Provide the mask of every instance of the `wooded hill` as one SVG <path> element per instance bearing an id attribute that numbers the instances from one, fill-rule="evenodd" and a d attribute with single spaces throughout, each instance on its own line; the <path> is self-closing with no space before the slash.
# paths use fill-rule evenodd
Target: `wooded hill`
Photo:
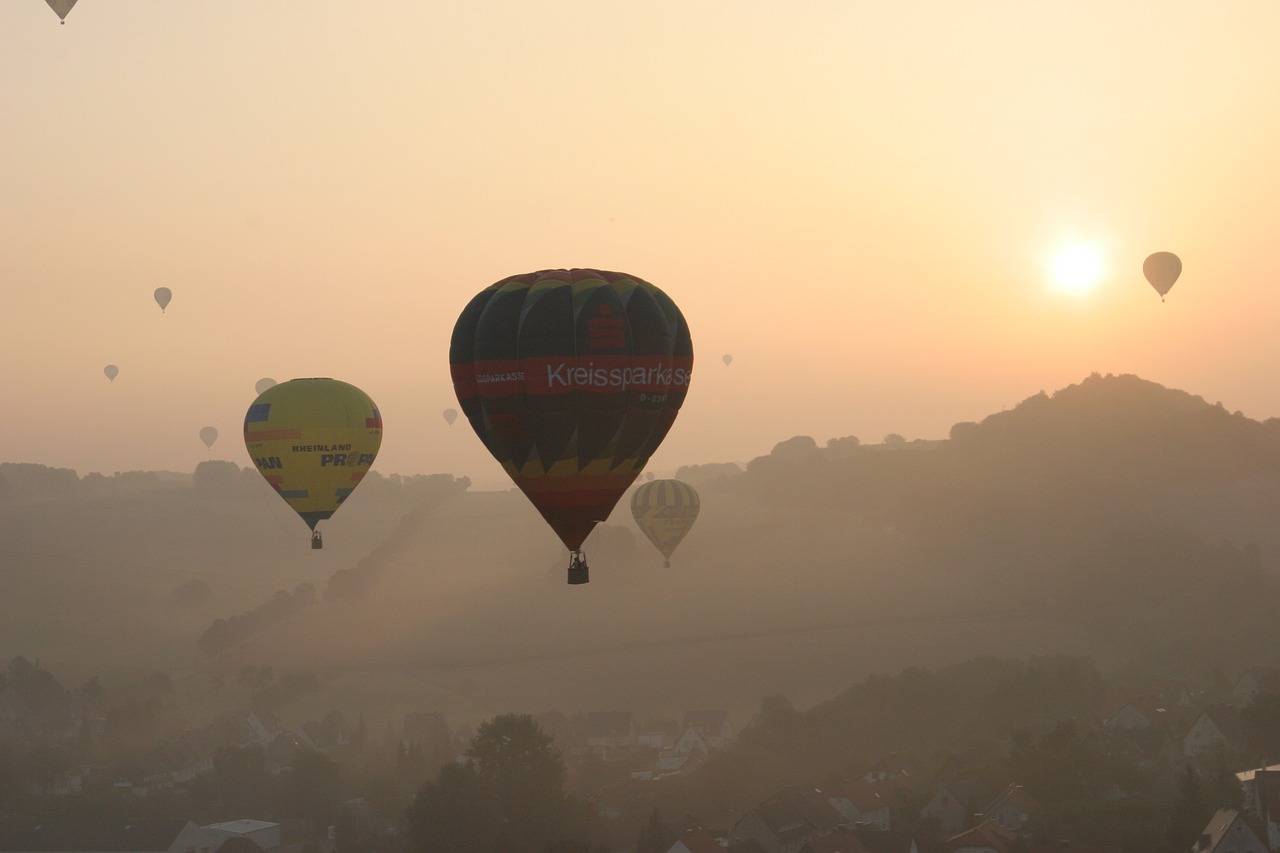
<path id="1" fill-rule="evenodd" d="M 564 550 L 519 492 L 472 492 L 453 478 L 371 478 L 334 519 L 320 553 L 290 535 L 287 508 L 256 483 L 205 469 L 205 483 L 170 478 L 114 490 L 83 477 L 60 493 L 32 489 L 33 474 L 0 465 L 0 549 L 4 555 L 0 656 L 42 657 L 59 669 L 105 662 L 102 636 L 128 636 L 121 648 L 152 667 L 236 672 L 248 664 L 322 672 L 332 692 L 316 700 L 330 708 L 343 695 L 475 719 L 510 710 L 725 707 L 746 715 L 767 695 L 784 693 L 803 708 L 872 673 L 952 663 L 986 654 L 1085 653 L 1106 670 L 1207 679 L 1211 671 L 1279 661 L 1273 615 L 1280 600 L 1280 423 L 1253 421 L 1194 396 L 1130 376 L 1094 376 L 1051 395 L 1040 394 L 978 423 L 956 424 L 948 440 L 864 445 L 853 439 L 790 438 L 744 468 L 715 463 L 681 471 L 702 495 L 702 514 L 668 570 L 631 522 L 626 498 L 587 543 L 593 579 L 583 588 L 564 585 Z M 315 586 L 312 602 L 217 647 L 197 644 L 216 621 L 240 618 L 304 582 Z M 199 604 L 174 600 L 178 584 L 203 579 L 212 592 Z M 138 597 L 146 607 L 99 608 L 108 596 Z M 63 631 L 68 615 L 91 620 L 95 632 Z"/>

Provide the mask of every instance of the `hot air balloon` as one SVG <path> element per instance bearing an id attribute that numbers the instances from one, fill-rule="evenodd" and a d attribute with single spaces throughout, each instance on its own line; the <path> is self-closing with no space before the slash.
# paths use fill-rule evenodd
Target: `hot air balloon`
<path id="1" fill-rule="evenodd" d="M 163 314 L 172 298 L 172 293 L 170 289 L 166 287 L 159 287 L 154 292 L 154 299 L 161 309 Z"/>
<path id="2" fill-rule="evenodd" d="M 382 436 L 382 420 L 376 405 L 363 391 L 347 383 L 329 378 L 307 378 L 282 382 L 262 392 L 248 409 L 244 423 L 244 441 L 250 456 L 261 474 L 312 529 L 312 548 L 323 547 L 317 524 L 333 515 L 368 472 L 378 452 Z"/>
<path id="3" fill-rule="evenodd" d="M 725 354 L 722 359 L 726 367 L 727 366 L 731 365 L 734 357 L 730 354 Z"/>
<path id="4" fill-rule="evenodd" d="M 264 377 L 255 383 L 255 390 L 257 394 L 261 394 L 268 389 L 276 385 L 278 383 L 273 379 Z"/>
<path id="5" fill-rule="evenodd" d="M 218 430 L 210 426 L 206 426 L 199 431 L 199 436 L 202 442 L 209 448 L 215 443 L 218 437 Z"/>
<path id="6" fill-rule="evenodd" d="M 451 408 L 443 410 L 443 418 L 449 426 L 452 426 L 458 416 L 458 410 Z"/>
<path id="7" fill-rule="evenodd" d="M 1165 296 L 1172 287 L 1180 275 L 1182 268 L 1182 263 L 1178 256 L 1170 252 L 1157 252 L 1148 256 L 1143 263 L 1143 273 L 1151 285 L 1161 296 L 1163 302 Z"/>
<path id="8" fill-rule="evenodd" d="M 624 273 L 564 268 L 519 275 L 495 283 L 471 299 L 454 327 L 450 351 L 452 378 L 461 410 L 486 446 L 571 552 L 568 580 L 572 585 L 589 581 L 582 544 L 596 524 L 605 520 L 671 428 L 691 381 L 693 351 L 688 327 L 676 304 L 656 286 Z"/>
<path id="9" fill-rule="evenodd" d="M 113 364 L 110 364 L 105 366 L 103 371 L 105 376 L 111 381 L 113 382 L 119 371 L 117 366 Z"/>
<path id="10" fill-rule="evenodd" d="M 78 0 L 46 0 L 47 4 L 58 15 L 61 24 L 65 25 L 65 19 Z"/>
<path id="11" fill-rule="evenodd" d="M 645 483 L 633 492 L 631 502 L 632 513 L 639 528 L 663 555 L 665 567 L 670 567 L 670 557 L 696 521 L 700 506 L 699 496 L 692 486 L 674 479 L 657 479 Z"/>

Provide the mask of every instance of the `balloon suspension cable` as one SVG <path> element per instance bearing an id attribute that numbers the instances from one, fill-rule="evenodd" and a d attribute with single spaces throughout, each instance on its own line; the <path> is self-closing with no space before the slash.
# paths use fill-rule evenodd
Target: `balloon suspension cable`
<path id="1" fill-rule="evenodd" d="M 585 584 L 589 582 L 588 566 L 586 560 L 584 552 L 580 549 L 571 550 L 571 560 L 568 570 L 568 584 L 572 585 L 581 584 Z"/>

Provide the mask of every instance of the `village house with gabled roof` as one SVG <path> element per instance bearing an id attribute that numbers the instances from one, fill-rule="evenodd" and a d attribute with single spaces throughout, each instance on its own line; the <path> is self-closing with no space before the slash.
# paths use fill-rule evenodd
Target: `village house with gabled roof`
<path id="1" fill-rule="evenodd" d="M 891 800 L 879 790 L 881 785 L 870 783 L 863 777 L 843 784 L 829 794 L 828 799 L 832 806 L 844 816 L 850 825 L 860 824 L 881 830 L 891 830 Z"/>
<path id="2" fill-rule="evenodd" d="M 684 755 L 696 753 L 708 754 L 711 748 L 700 734 L 694 728 L 686 728 L 671 748 L 674 753 Z"/>
<path id="3" fill-rule="evenodd" d="M 829 835 L 807 841 L 800 849 L 799 853 L 869 853 L 854 833 L 842 830 Z"/>
<path id="4" fill-rule="evenodd" d="M 753 840 L 767 853 L 797 853 L 806 841 L 829 834 L 845 824 L 844 817 L 830 805 L 822 792 L 812 789 L 806 791 L 786 793 L 751 809 L 732 828 L 729 835 L 730 848 L 737 842 Z"/>
<path id="5" fill-rule="evenodd" d="M 1011 784 L 994 799 L 984 810 L 984 817 L 1005 829 L 1020 832 L 1034 814 L 1044 807 L 1019 784 Z"/>
<path id="6" fill-rule="evenodd" d="M 241 819 L 207 825 L 203 828 L 215 841 L 213 853 L 217 853 L 223 844 L 233 839 L 243 839 L 255 844 L 260 850 L 271 850 L 281 845 L 281 827 L 280 823 L 249 819 Z"/>
<path id="7" fill-rule="evenodd" d="M 667 849 L 666 853 L 726 853 L 726 849 L 710 834 L 704 830 L 699 829 L 687 832 L 674 842 L 671 847 Z"/>
<path id="8" fill-rule="evenodd" d="M 728 712 L 723 710 L 691 710 L 686 712 L 681 729 L 682 734 L 692 729 L 709 749 L 721 749 L 734 739 L 735 733 L 730 721 Z"/>
<path id="9" fill-rule="evenodd" d="M 1232 687 L 1230 699 L 1231 705 L 1238 709 L 1242 709 L 1251 703 L 1256 695 L 1260 693 L 1280 693 L 1280 669 L 1273 667 L 1251 667 L 1243 672 Z"/>
<path id="10" fill-rule="evenodd" d="M 1204 711 L 1194 720 L 1181 739 L 1184 757 L 1192 758 L 1207 752 L 1229 750 L 1240 741 L 1238 714 L 1233 708 L 1218 706 Z"/>
<path id="11" fill-rule="evenodd" d="M 208 833 L 189 820 L 124 821 L 120 820 L 89 821 L 85 820 L 29 821 L 7 821 L 0 821 L 0 853 L 211 853 L 215 843 Z"/>
<path id="12" fill-rule="evenodd" d="M 1254 816 L 1261 828 L 1260 832 L 1262 839 L 1270 850 L 1280 850 L 1280 765 L 1272 765 L 1266 768 L 1251 770 L 1236 774 L 1244 796 L 1244 813 Z"/>
<path id="13" fill-rule="evenodd" d="M 854 827 L 848 831 L 858 840 L 868 853 L 919 853 L 918 845 L 912 833 L 901 831 L 884 831 L 860 827 Z"/>
<path id="14" fill-rule="evenodd" d="M 593 711 L 586 715 L 584 729 L 586 744 L 592 753 L 606 757 L 618 749 L 634 745 L 634 733 L 633 714 L 629 711 Z"/>
<path id="15" fill-rule="evenodd" d="M 1242 814 L 1233 809 L 1222 808 L 1212 817 L 1191 849 L 1192 853 L 1269 853 L 1267 847 L 1248 823 Z"/>
<path id="16" fill-rule="evenodd" d="M 944 853 L 1008 853 L 1020 839 L 1017 833 L 1002 827 L 990 820 L 983 820 L 979 825 L 949 838 L 943 844 Z"/>
<path id="17" fill-rule="evenodd" d="M 983 805 L 991 801 L 991 791 L 985 783 L 976 777 L 963 777 L 940 787 L 927 804 L 921 809 L 920 816 L 922 820 L 931 819 L 936 822 L 939 832 L 945 835 L 953 834 L 961 830 L 969 820 L 970 816 L 981 812 Z"/>

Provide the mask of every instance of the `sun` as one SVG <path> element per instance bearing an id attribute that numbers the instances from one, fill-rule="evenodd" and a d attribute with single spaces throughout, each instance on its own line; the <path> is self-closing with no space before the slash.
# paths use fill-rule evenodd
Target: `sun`
<path id="1" fill-rule="evenodd" d="M 1053 258 L 1052 273 L 1055 289 L 1061 292 L 1077 296 L 1085 296 L 1092 292 L 1101 280 L 1103 272 L 1103 260 L 1101 252 L 1095 246 L 1073 245 L 1062 248 Z"/>

